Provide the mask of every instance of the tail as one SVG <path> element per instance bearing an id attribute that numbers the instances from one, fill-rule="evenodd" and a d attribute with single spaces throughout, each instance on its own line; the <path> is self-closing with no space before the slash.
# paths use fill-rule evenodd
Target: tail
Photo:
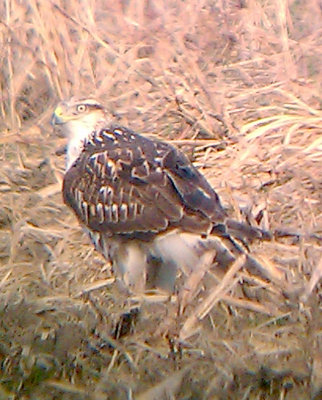
<path id="1" fill-rule="evenodd" d="M 300 240 L 312 241 L 322 244 L 322 236 L 315 234 L 303 234 L 282 229 L 277 229 L 273 231 L 268 231 L 251 225 L 244 222 L 240 222 L 232 219 L 228 219 L 223 223 L 215 224 L 212 229 L 211 234 L 220 238 L 232 254 L 236 256 L 242 254 L 249 253 L 249 244 L 257 240 L 262 241 L 271 241 L 275 239 L 288 238 L 296 242 Z"/>
<path id="2" fill-rule="evenodd" d="M 264 230 L 246 223 L 235 221 L 237 220 L 227 219 L 225 223 L 227 233 L 234 238 L 242 242 L 247 248 L 247 243 L 251 243 L 256 240 L 265 241 L 270 241 L 274 239 L 288 238 L 297 241 L 301 240 L 312 241 L 319 243 L 322 243 L 322 239 L 321 235 L 316 234 L 312 233 L 305 234 L 284 229 L 277 229 L 270 231 Z"/>
<path id="3" fill-rule="evenodd" d="M 237 220 L 228 219 L 226 222 L 226 228 L 229 234 L 238 239 L 244 241 L 252 243 L 255 240 L 260 240 L 269 241 L 273 239 L 274 235 L 273 233 L 253 226 L 246 223 L 235 221 Z"/>
<path id="4" fill-rule="evenodd" d="M 256 240 L 272 240 L 274 236 L 272 233 L 250 225 L 249 224 L 230 219 L 226 219 L 225 223 L 215 224 L 212 229 L 211 234 L 216 236 L 222 238 L 224 242 L 228 245 L 229 250 L 233 252 L 233 254 L 241 254 L 249 251 L 248 244 Z"/>

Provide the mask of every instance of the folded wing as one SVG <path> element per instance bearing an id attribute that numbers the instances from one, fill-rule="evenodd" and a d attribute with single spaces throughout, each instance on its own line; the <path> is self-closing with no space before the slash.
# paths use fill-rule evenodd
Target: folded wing
<path id="1" fill-rule="evenodd" d="M 92 230 L 113 235 L 117 234 L 138 236 L 151 235 L 178 227 L 185 231 L 206 234 L 214 224 L 224 220 L 225 214 L 218 197 L 202 175 L 195 169 L 186 156 L 173 146 L 167 143 L 149 139 L 124 128 L 112 126 L 95 133 L 85 145 L 84 150 L 78 159 L 67 172 L 64 179 L 63 191 L 64 201 L 73 209 L 81 223 Z"/>

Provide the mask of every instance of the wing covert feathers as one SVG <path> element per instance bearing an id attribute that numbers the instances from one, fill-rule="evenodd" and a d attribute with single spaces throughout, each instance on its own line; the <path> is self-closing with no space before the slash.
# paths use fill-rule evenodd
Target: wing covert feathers
<path id="1" fill-rule="evenodd" d="M 222 222 L 226 217 L 217 195 L 204 178 L 193 166 L 185 155 L 173 146 L 167 143 L 146 138 L 122 127 L 110 126 L 95 133 L 85 144 L 83 152 L 66 173 L 63 184 L 63 195 L 65 203 L 73 209 L 82 225 L 92 230 L 109 234 L 138 235 L 153 235 L 170 229 L 179 228 L 184 231 L 205 234 L 209 231 L 214 223 Z"/>

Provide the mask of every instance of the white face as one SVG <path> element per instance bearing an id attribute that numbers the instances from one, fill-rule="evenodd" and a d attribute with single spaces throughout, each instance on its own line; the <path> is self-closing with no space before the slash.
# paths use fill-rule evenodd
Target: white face
<path id="1" fill-rule="evenodd" d="M 78 157 L 82 150 L 83 149 L 84 141 L 90 137 L 97 128 L 100 123 L 106 121 L 106 112 L 102 105 L 94 100 L 80 100 L 76 101 L 72 99 L 70 101 L 58 103 L 52 118 L 52 124 L 60 126 L 63 134 L 67 137 L 68 141 L 67 150 L 67 170 Z"/>

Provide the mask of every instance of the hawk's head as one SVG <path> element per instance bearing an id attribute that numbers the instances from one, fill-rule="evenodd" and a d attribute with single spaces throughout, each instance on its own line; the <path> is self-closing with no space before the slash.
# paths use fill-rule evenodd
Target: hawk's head
<path id="1" fill-rule="evenodd" d="M 95 100 L 91 99 L 76 99 L 72 98 L 67 101 L 61 101 L 57 106 L 53 114 L 52 119 L 52 125 L 62 125 L 62 130 L 69 130 L 73 127 L 86 126 L 89 128 L 95 127 L 96 124 L 101 120 L 106 118 L 106 110 L 100 103 Z"/>
<path id="2" fill-rule="evenodd" d="M 98 102 L 92 99 L 79 99 L 71 98 L 70 100 L 60 102 L 57 106 L 53 114 L 51 122 L 53 126 L 59 126 L 62 133 L 68 138 L 67 153 L 67 168 L 69 168 L 83 149 L 84 141 L 89 138 L 100 125 L 107 122 L 107 113 L 104 107 Z"/>

